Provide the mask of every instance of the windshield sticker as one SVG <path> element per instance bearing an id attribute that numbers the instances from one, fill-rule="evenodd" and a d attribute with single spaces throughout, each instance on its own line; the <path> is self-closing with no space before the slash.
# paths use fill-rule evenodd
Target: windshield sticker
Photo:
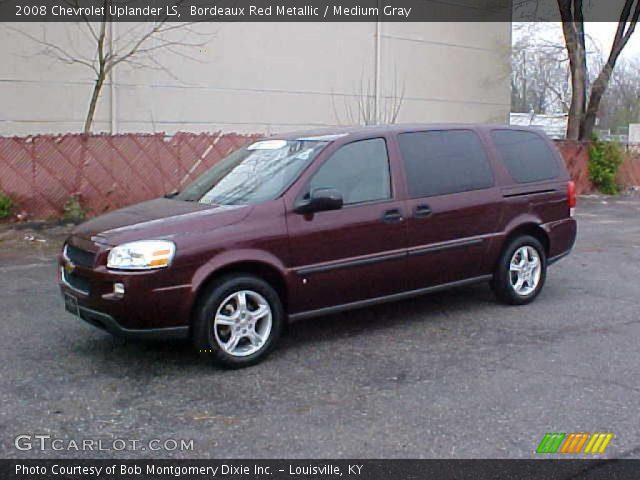
<path id="1" fill-rule="evenodd" d="M 276 150 L 281 149 L 287 146 L 287 140 L 265 140 L 263 141 L 259 141 L 254 143 L 247 147 L 247 150 Z"/>

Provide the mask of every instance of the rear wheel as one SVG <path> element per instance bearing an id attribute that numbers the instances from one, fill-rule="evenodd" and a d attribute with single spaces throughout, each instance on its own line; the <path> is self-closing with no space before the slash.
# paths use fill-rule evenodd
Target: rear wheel
<path id="1" fill-rule="evenodd" d="M 278 295 L 272 287 L 260 278 L 246 275 L 231 275 L 220 280 L 205 292 L 198 308 L 194 322 L 193 337 L 194 344 L 200 353 L 220 365 L 232 368 L 239 368 L 255 364 L 263 360 L 272 349 L 281 333 L 284 322 L 284 312 Z"/>
<path id="2" fill-rule="evenodd" d="M 536 238 L 527 235 L 516 238 L 505 248 L 494 273 L 493 287 L 499 300 L 512 305 L 522 305 L 530 303 L 538 296 L 544 285 L 546 278 L 546 272 L 547 264 L 545 251 L 542 245 Z"/>

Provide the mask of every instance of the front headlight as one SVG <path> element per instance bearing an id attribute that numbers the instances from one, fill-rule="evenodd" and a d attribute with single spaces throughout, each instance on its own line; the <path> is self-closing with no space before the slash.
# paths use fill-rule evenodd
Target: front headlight
<path id="1" fill-rule="evenodd" d="M 169 241 L 155 240 L 147 240 L 133 242 L 120 245 L 112 249 L 108 256 L 107 267 L 115 269 L 132 270 L 154 269 L 163 268 L 169 266 L 175 253 L 175 244 Z"/>

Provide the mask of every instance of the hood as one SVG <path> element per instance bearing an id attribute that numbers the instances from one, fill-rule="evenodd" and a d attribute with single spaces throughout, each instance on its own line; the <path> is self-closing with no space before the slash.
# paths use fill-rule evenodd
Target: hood
<path id="1" fill-rule="evenodd" d="M 170 238 L 180 234 L 195 233 L 199 231 L 226 226 L 242 220 L 252 208 L 248 206 L 231 206 L 209 205 L 163 198 L 159 198 L 120 209 L 94 218 L 78 226 L 72 231 L 72 235 L 105 244 L 114 245 L 137 240 Z"/>

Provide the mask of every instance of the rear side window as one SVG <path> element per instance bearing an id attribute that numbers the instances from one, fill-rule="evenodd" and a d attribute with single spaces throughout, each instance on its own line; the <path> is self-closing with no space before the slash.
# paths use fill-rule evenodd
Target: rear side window
<path id="1" fill-rule="evenodd" d="M 345 205 L 377 201 L 391 198 L 389 163 L 385 139 L 380 138 L 354 142 L 346 145 L 337 150 L 319 169 L 312 178 L 310 182 L 310 192 L 315 189 L 328 187 L 337 189 L 342 194 Z"/>
<path id="2" fill-rule="evenodd" d="M 512 130 L 494 130 L 492 135 L 495 146 L 511 177 L 518 183 L 526 183 L 552 179 L 558 176 L 559 172 L 558 162 L 546 141 L 538 135 L 532 132 Z"/>
<path id="3" fill-rule="evenodd" d="M 488 161 L 483 147 L 478 137 L 474 132 L 467 130 L 454 130 L 450 131 L 432 131 L 399 134 L 399 142 L 407 176 L 409 193 L 412 198 L 434 196 L 490 188 L 493 184 L 493 173 Z"/>

